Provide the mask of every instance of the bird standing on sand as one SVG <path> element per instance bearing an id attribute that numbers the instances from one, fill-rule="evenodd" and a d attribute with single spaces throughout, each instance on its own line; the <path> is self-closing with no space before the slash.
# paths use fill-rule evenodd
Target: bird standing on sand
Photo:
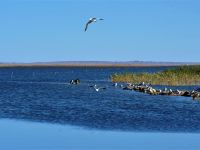
<path id="1" fill-rule="evenodd" d="M 97 21 L 98 20 L 105 20 L 101 18 L 90 18 L 88 22 L 86 24 L 85 29 L 85 33 L 87 31 L 88 25 L 92 23 Z"/>

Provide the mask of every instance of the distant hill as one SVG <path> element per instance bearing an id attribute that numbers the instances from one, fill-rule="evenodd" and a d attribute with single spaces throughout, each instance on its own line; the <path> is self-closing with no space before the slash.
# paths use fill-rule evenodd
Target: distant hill
<path id="1" fill-rule="evenodd" d="M 56 61 L 54 62 L 43 62 L 25 63 L 0 63 L 0 67 L 4 67 L 21 66 L 56 66 L 91 66 L 169 66 L 186 65 L 200 65 L 200 61 L 199 64 L 197 61 L 196 63 L 192 62 L 163 62 L 145 61 Z"/>

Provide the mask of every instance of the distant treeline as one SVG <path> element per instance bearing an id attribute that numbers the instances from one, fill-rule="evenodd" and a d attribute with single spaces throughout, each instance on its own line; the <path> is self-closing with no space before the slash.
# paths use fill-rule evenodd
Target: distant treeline
<path id="1" fill-rule="evenodd" d="M 180 85 L 200 85 L 200 65 L 196 65 L 192 66 L 182 66 L 176 67 L 172 69 L 168 69 L 161 72 L 153 73 L 129 73 L 115 74 L 111 75 L 111 78 L 113 82 L 127 82 L 136 83 L 145 82 L 150 83 L 153 85 L 169 85 L 173 86 Z"/>

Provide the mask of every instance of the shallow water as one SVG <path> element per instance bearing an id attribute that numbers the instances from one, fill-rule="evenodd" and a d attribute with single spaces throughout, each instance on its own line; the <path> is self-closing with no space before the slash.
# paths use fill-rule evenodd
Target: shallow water
<path id="1" fill-rule="evenodd" d="M 41 122 L 81 126 L 90 129 L 117 130 L 151 132 L 157 131 L 160 132 L 200 132 L 200 102 L 194 101 L 189 97 L 157 96 L 152 96 L 132 91 L 125 91 L 118 87 L 118 88 L 113 87 L 108 77 L 113 73 L 126 72 L 156 72 L 165 69 L 165 67 L 148 67 L 116 68 L 84 68 L 54 68 L 0 68 L 0 118 L 9 118 Z M 78 78 L 82 81 L 80 85 L 70 85 L 69 80 Z M 98 92 L 88 86 L 97 84 L 97 86 L 106 87 L 106 90 L 101 90 Z M 181 88 L 191 89 L 195 87 L 178 87 Z"/>

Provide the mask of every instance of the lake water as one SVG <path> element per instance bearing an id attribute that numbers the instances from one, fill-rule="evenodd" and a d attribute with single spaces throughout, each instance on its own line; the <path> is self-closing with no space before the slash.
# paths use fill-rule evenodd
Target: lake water
<path id="1" fill-rule="evenodd" d="M 72 68 L 52 67 L 42 68 L 32 67 L 22 68 L 0 68 L 0 118 L 3 119 L 7 118 L 12 119 L 55 124 L 70 125 L 91 129 L 115 131 L 154 132 L 195 132 L 199 133 L 200 129 L 200 101 L 194 101 L 189 97 L 157 96 L 153 96 L 132 91 L 127 91 L 123 90 L 119 87 L 113 87 L 109 77 L 112 73 L 129 72 L 156 72 L 166 69 L 166 67 L 152 67 L 108 68 L 88 68 L 84 67 Z M 69 80 L 78 78 L 82 81 L 80 85 L 70 85 Z M 95 85 L 107 88 L 98 92 L 88 86 Z M 192 89 L 195 87 L 177 87 L 180 89 Z"/>
<path id="2" fill-rule="evenodd" d="M 45 123 L 37 123 L 29 121 L 20 121 L 12 119 L 0 119 L 0 149 L 3 150 L 170 150 L 200 150 L 200 145 L 199 141 L 200 137 L 200 134 L 188 133 L 155 133 L 133 132 L 113 131 L 97 130 L 85 129 L 81 127 L 64 125 Z"/>

